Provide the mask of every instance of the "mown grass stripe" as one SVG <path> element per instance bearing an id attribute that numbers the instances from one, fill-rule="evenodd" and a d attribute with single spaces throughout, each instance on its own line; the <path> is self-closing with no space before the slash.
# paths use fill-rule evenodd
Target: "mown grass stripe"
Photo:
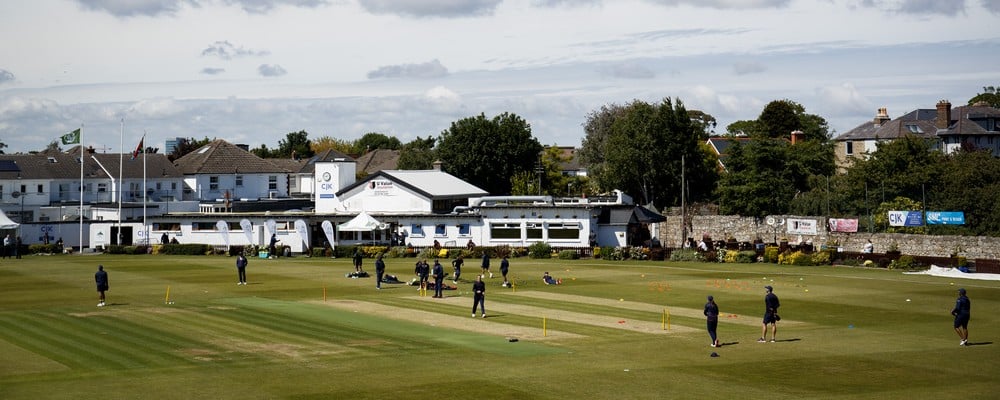
<path id="1" fill-rule="evenodd" d="M 125 369 L 136 365 L 124 355 L 119 353 L 116 346 L 109 346 L 109 342 L 93 340 L 96 334 L 83 326 L 74 324 L 71 329 L 60 323 L 54 323 L 38 313 L 31 312 L 13 316 L 14 323 L 28 334 L 41 339 L 46 345 L 46 353 L 61 360 L 72 360 L 74 365 L 83 365 L 85 369 L 93 370 L 108 369 Z"/>
<path id="2" fill-rule="evenodd" d="M 234 338 L 243 338 L 246 334 L 246 329 L 253 329 L 243 324 L 232 324 L 229 320 L 210 318 L 206 318 L 206 315 L 196 312 L 178 312 L 169 314 L 151 315 L 141 315 L 142 319 L 149 323 L 158 325 L 165 329 L 182 334 L 186 332 L 198 332 L 198 338 L 192 338 L 185 348 L 177 348 L 178 352 L 201 350 L 217 355 L 221 355 L 238 352 L 241 356 L 239 360 L 228 356 L 225 361 L 252 362 L 264 361 L 266 359 L 256 353 L 240 350 L 238 346 L 228 345 L 233 342 Z"/>
<path id="3" fill-rule="evenodd" d="M 162 366 L 170 366 L 175 365 L 179 362 L 191 363 L 190 359 L 180 356 L 175 350 L 189 344 L 188 340 L 157 329 L 154 325 L 142 325 L 120 318 L 93 318 L 88 321 L 96 328 L 102 327 L 107 330 L 114 330 L 116 339 L 128 342 L 149 360 L 153 365 Z"/>
<path id="4" fill-rule="evenodd" d="M 5 327 L 0 332 L 4 339 L 24 349 L 52 360 L 73 369 L 92 369 L 92 363 L 83 362 L 77 358 L 66 357 L 63 352 L 55 351 L 57 348 L 53 346 L 51 341 L 47 340 L 45 336 L 39 335 L 33 330 L 34 326 L 31 324 L 27 324 L 14 317 L 8 317 L 0 317 L 0 324 Z"/>
<path id="5" fill-rule="evenodd" d="M 105 318 L 116 319 L 111 315 L 75 319 L 62 313 L 41 313 L 40 319 L 48 322 L 49 329 L 55 329 L 68 335 L 72 335 L 77 342 L 86 343 L 90 346 L 108 349 L 105 353 L 107 357 L 115 360 L 126 369 L 140 368 L 156 365 L 155 358 L 145 351 L 142 345 L 123 338 L 122 331 L 113 325 L 102 324 L 102 326 L 92 323 L 91 318 Z M 107 326 L 107 330 L 99 329 Z"/>

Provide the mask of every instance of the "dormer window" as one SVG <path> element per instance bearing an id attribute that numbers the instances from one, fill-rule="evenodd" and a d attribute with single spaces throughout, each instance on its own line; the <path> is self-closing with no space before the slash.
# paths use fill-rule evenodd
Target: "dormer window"
<path id="1" fill-rule="evenodd" d="M 917 125 L 913 124 L 907 124 L 905 126 L 908 131 L 915 134 L 922 134 L 923 132 L 921 128 Z"/>

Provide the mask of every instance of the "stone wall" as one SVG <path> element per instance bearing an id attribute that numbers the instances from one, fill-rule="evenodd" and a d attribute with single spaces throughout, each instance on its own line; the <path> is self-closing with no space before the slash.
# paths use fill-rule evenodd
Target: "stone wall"
<path id="1" fill-rule="evenodd" d="M 687 236 L 699 241 L 703 235 L 709 235 L 714 241 L 725 240 L 731 237 L 740 242 L 752 242 L 756 239 L 760 239 L 767 243 L 776 243 L 784 239 L 792 243 L 800 241 L 811 241 L 816 247 L 837 245 L 846 251 L 861 252 L 865 243 L 871 239 L 876 253 L 884 253 L 894 245 L 903 254 L 922 256 L 948 257 L 954 254 L 971 259 L 1000 259 L 1000 238 L 976 236 L 942 236 L 859 232 L 855 233 L 832 233 L 827 231 L 826 221 L 821 217 L 806 217 L 777 215 L 772 217 L 778 220 L 790 218 L 813 220 L 817 222 L 818 235 L 788 235 L 784 225 L 771 226 L 766 223 L 767 218 L 759 220 L 751 217 L 716 215 L 694 215 L 688 217 Z M 666 215 L 667 220 L 659 224 L 659 238 L 664 247 L 682 247 L 682 218 L 678 215 Z"/>

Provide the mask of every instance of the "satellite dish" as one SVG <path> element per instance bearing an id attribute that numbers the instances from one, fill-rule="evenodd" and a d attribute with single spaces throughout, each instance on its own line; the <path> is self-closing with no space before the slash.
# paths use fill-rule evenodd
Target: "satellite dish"
<path id="1" fill-rule="evenodd" d="M 16 199 L 20 197 L 22 193 L 18 191 L 15 191 L 11 193 L 11 196 Z"/>
<path id="2" fill-rule="evenodd" d="M 380 223 L 378 226 L 379 229 L 383 230 L 388 228 L 388 225 L 385 223 Z"/>
<path id="3" fill-rule="evenodd" d="M 775 225 L 776 221 L 774 217 L 768 217 L 766 220 L 766 224 L 771 226 Z"/>

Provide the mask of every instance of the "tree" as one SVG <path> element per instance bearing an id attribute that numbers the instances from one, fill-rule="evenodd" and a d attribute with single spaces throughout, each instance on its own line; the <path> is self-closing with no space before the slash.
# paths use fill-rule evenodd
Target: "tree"
<path id="1" fill-rule="evenodd" d="M 437 140 L 433 137 L 429 135 L 426 139 L 418 137 L 402 146 L 400 150 L 400 155 L 398 163 L 398 168 L 402 170 L 426 170 L 431 169 L 436 158 L 436 154 L 434 150 L 434 146 Z"/>
<path id="2" fill-rule="evenodd" d="M 54 140 L 48 144 L 44 150 L 42 150 L 42 153 L 47 154 L 59 153 L 63 151 L 58 140 Z"/>
<path id="3" fill-rule="evenodd" d="M 699 140 L 705 140 L 714 135 L 717 124 L 715 117 L 700 110 L 688 110 L 688 115 L 694 125 L 699 133 Z"/>
<path id="4" fill-rule="evenodd" d="M 968 105 L 974 105 L 978 103 L 984 103 L 995 108 L 1000 108 L 1000 87 L 988 86 L 983 87 L 983 93 L 980 93 L 973 97 L 968 101 Z"/>
<path id="5" fill-rule="evenodd" d="M 287 158 L 307 158 L 314 155 L 308 137 L 308 132 L 304 131 L 288 133 L 285 139 L 279 141 L 278 148 L 270 153 L 270 157 Z"/>
<path id="6" fill-rule="evenodd" d="M 215 139 L 209 139 L 207 136 L 200 140 L 190 138 L 180 139 L 172 153 L 167 155 L 169 160 L 173 161 L 182 157 L 187 154 L 204 146 L 213 141 Z"/>
<path id="7" fill-rule="evenodd" d="M 382 134 L 381 133 L 371 132 L 372 133 L 367 133 L 355 142 L 355 147 L 360 154 L 364 154 L 370 151 L 378 149 L 398 150 L 402 145 L 399 139 Z"/>
<path id="8" fill-rule="evenodd" d="M 310 141 L 310 148 L 314 154 L 320 153 L 329 150 L 334 150 L 347 155 L 351 155 L 356 154 L 354 142 L 335 138 L 328 136 L 324 136 Z"/>
<path id="9" fill-rule="evenodd" d="M 795 194 L 792 179 L 786 166 L 788 141 L 780 139 L 757 137 L 741 146 L 731 146 L 726 161 L 728 172 L 722 176 L 718 188 L 720 212 L 724 214 L 735 214 L 760 218 L 773 214 L 784 214 L 788 210 L 789 204 Z"/>
<path id="10" fill-rule="evenodd" d="M 506 194 L 511 192 L 510 178 L 519 172 L 532 170 L 542 148 L 537 139 L 532 136 L 530 125 L 517 115 L 506 112 L 488 120 L 484 114 L 463 119 L 452 123 L 449 129 L 442 132 L 438 141 L 437 153 L 447 171 L 464 180 L 492 194 Z"/>
<path id="11" fill-rule="evenodd" d="M 585 126 L 588 131 L 581 154 L 589 162 L 600 160 L 597 168 L 590 164 L 590 175 L 599 191 L 607 192 L 617 188 L 624 191 L 643 204 L 651 203 L 659 208 L 681 204 L 681 164 L 684 159 L 688 193 L 691 200 L 706 199 L 710 197 L 717 178 L 715 166 L 704 162 L 706 154 L 700 146 L 704 126 L 691 119 L 691 115 L 680 100 L 673 101 L 668 98 L 655 106 L 638 100 L 624 106 L 605 107 L 591 114 Z"/>

